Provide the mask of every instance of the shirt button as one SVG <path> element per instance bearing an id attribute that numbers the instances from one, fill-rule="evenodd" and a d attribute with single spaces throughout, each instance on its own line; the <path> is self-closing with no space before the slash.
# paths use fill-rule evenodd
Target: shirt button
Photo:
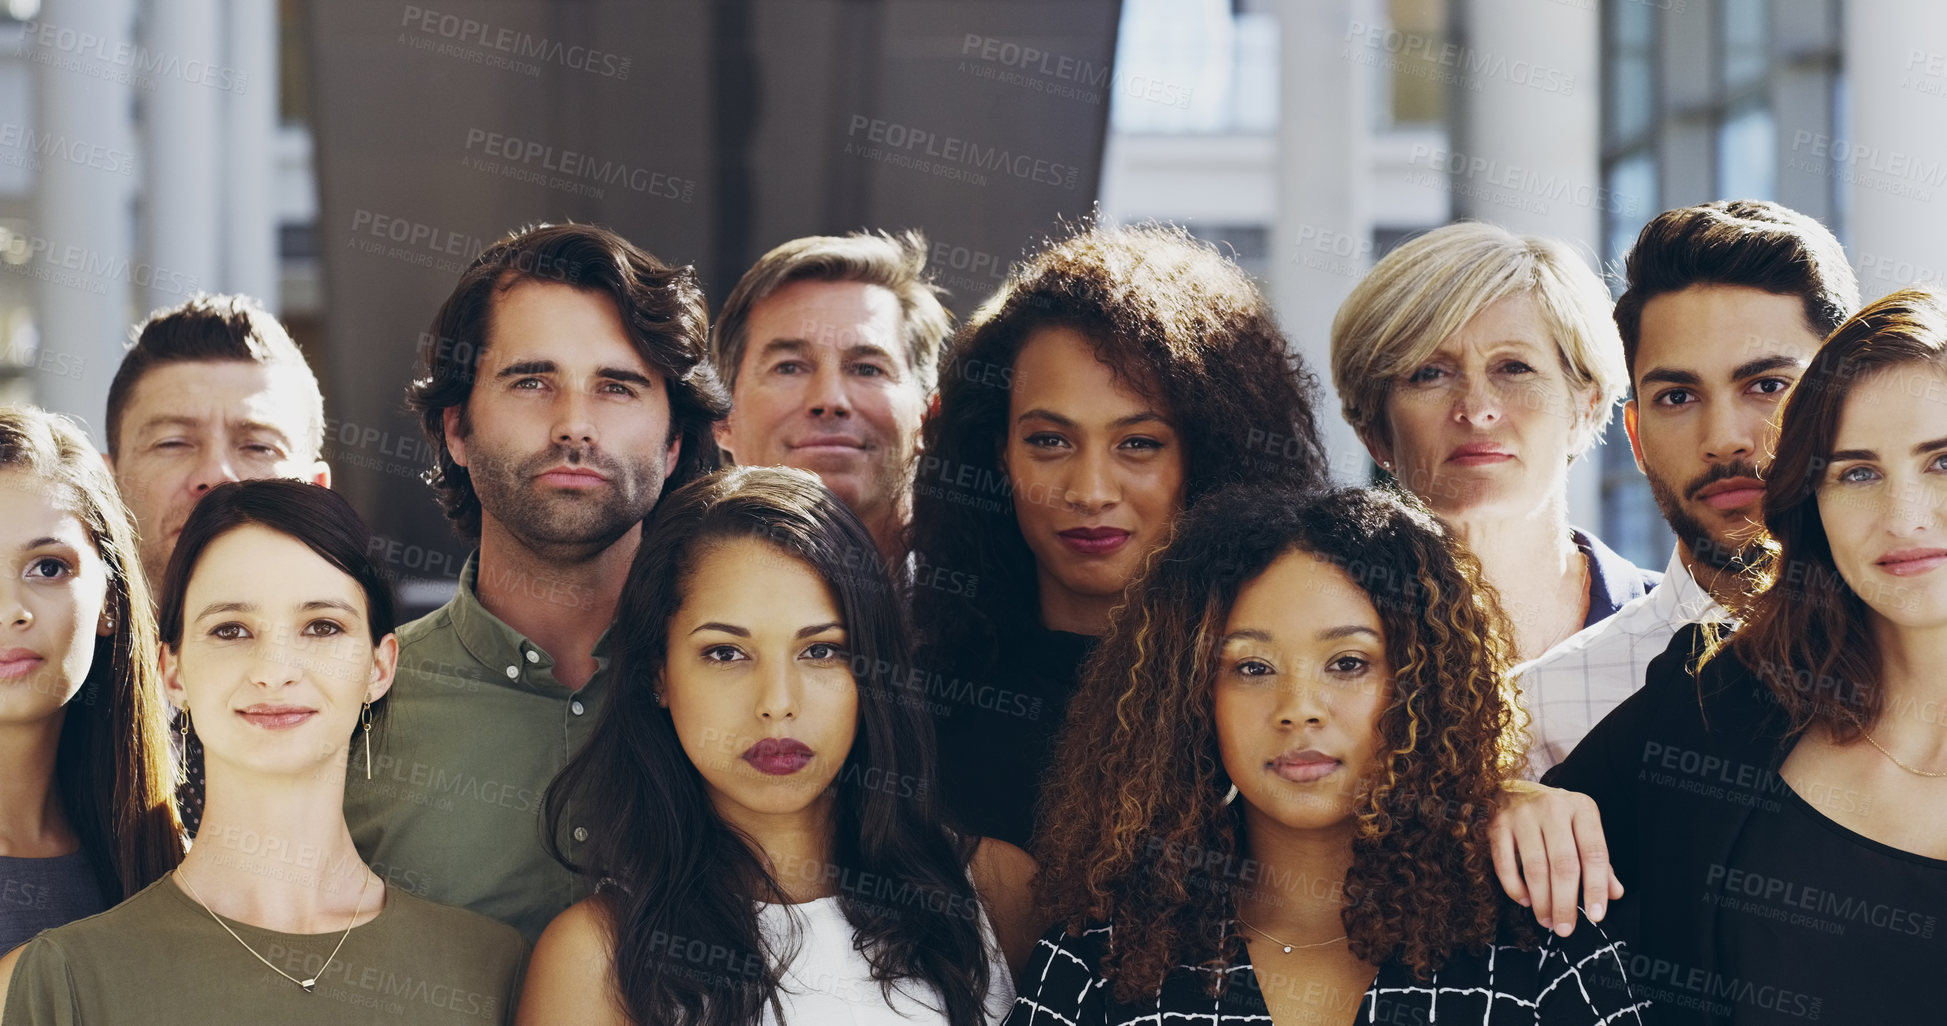
<path id="1" fill-rule="evenodd" d="M 583 714 L 585 710 L 583 703 L 578 700 L 572 700 L 570 704 L 570 710 L 573 714 L 578 716 Z"/>
<path id="2" fill-rule="evenodd" d="M 524 652 L 526 660 L 530 663 L 538 663 L 540 657 L 538 652 L 532 649 L 529 649 Z"/>
<path id="3" fill-rule="evenodd" d="M 575 827 L 572 832 L 572 836 L 575 841 L 580 842 L 586 841 L 589 835 L 586 827 Z"/>
<path id="4" fill-rule="evenodd" d="M 520 672 L 518 665 L 510 665 L 505 668 L 506 675 L 510 679 L 518 679 Z"/>

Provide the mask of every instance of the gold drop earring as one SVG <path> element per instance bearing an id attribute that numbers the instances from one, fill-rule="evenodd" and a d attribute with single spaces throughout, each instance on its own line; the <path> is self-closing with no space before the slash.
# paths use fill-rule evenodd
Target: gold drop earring
<path id="1" fill-rule="evenodd" d="M 188 762 L 191 727 L 190 709 L 185 702 L 181 710 L 181 718 L 179 726 L 181 743 L 179 750 L 179 779 L 186 784 L 190 778 Z"/>
<path id="2" fill-rule="evenodd" d="M 371 704 L 368 700 L 363 706 L 361 713 L 362 728 L 364 736 L 364 750 L 365 776 L 369 781 L 372 776 L 371 753 L 371 742 L 372 720 Z"/>

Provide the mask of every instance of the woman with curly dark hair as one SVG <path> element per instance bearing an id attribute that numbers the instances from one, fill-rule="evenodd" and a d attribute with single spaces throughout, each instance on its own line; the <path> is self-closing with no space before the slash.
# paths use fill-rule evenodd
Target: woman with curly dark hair
<path id="1" fill-rule="evenodd" d="M 948 802 L 970 832 L 1026 844 L 1049 751 L 1080 668 L 1122 592 L 1187 503 L 1228 482 L 1288 480 L 1310 488 L 1325 482 L 1328 464 L 1314 421 L 1317 383 L 1282 335 L 1264 299 L 1237 266 L 1178 228 L 1152 227 L 1084 229 L 1032 256 L 959 332 L 941 372 L 938 410 L 926 421 L 915 489 L 915 611 L 941 743 Z"/>
<path id="2" fill-rule="evenodd" d="M 1193 507 L 1115 618 L 1064 727 L 1048 794 L 1039 899 L 1060 924 L 1041 940 L 1009 1024 L 1105 1025 L 1179 1013 L 1217 1022 L 1429 1022 L 1483 1022 L 1636 1023 L 1638 1007 L 1615 944 L 1584 919 L 1568 940 L 1541 933 L 1492 885 L 1488 828 L 1514 761 L 1508 627 L 1477 563 L 1421 505 L 1387 492 L 1351 489 L 1310 497 L 1288 489 L 1247 485 L 1223 490 Z"/>

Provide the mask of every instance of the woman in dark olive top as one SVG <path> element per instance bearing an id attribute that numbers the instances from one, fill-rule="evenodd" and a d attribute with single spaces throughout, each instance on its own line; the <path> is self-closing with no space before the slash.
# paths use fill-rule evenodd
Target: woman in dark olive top
<path id="1" fill-rule="evenodd" d="M 917 668 L 938 723 L 946 799 L 968 832 L 1026 845 L 1053 741 L 1085 659 L 1107 627 L 1110 610 L 1186 504 L 1225 482 L 1287 480 L 1309 488 L 1324 484 L 1328 467 L 1315 422 L 1316 380 L 1292 350 L 1260 293 L 1236 265 L 1178 228 L 1094 228 L 1053 243 L 1029 258 L 954 339 L 941 372 L 938 409 L 926 422 L 915 488 L 915 617 L 923 645 Z"/>
<path id="2" fill-rule="evenodd" d="M 157 674 L 154 614 L 137 559 L 133 525 L 100 456 L 67 418 L 29 407 L 0 408 L 0 663 L 0 954 L 48 928 L 101 911 L 168 872 L 182 858 L 182 841 L 169 795 L 170 773 Z"/>
<path id="3" fill-rule="evenodd" d="M 0 1023 L 15 1024 L 130 1023 L 160 1026 L 199 1024 L 510 1023 L 526 944 L 509 927 L 391 889 L 358 858 L 341 811 L 347 758 L 369 759 L 369 729 L 393 680 L 397 649 L 386 582 L 367 558 L 369 535 L 345 499 L 319 486 L 281 479 L 222 484 L 201 499 L 184 525 L 167 571 L 160 612 L 164 691 L 205 746 L 207 797 L 198 841 L 178 869 L 109 911 L 44 933 L 0 963 Z"/>
<path id="4" fill-rule="evenodd" d="M 1418 502 L 1375 490 L 1346 490 L 1317 496 L 1247 484 L 1219 491 L 1191 509 L 1117 614 L 1064 727 L 1049 791 L 1039 894 L 1056 921 L 1023 973 L 1009 1026 L 1119 1026 L 1133 1022 L 1637 1024 L 1639 1009 L 1614 942 L 1585 918 L 1567 939 L 1543 933 L 1490 880 L 1489 827 L 1514 759 L 1513 712 L 1504 688 L 1513 653 L 1507 625 L 1474 560 Z"/>
<path id="5" fill-rule="evenodd" d="M 1636 980 L 1669 1023 L 1940 1022 L 1947 999 L 1939 974 L 1947 961 L 1947 626 L 1947 300 L 1917 289 L 1888 296 L 1860 311 L 1830 337 L 1786 403 L 1763 508 L 1771 541 L 1754 593 L 1732 607 L 1741 624 L 1725 643 L 1713 628 L 1688 627 L 1650 667 L 1644 687 L 1605 719 L 1547 779 L 1597 798 L 1619 870 L 1637 899 L 1616 925 L 1629 941 Z"/>

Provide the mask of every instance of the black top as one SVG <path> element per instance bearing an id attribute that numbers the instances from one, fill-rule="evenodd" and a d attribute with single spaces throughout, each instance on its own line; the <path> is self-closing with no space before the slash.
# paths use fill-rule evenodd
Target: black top
<path id="1" fill-rule="evenodd" d="M 990 672 L 941 672 L 928 688 L 939 737 L 942 791 L 960 829 L 970 835 L 995 838 L 1027 848 L 1044 779 L 1051 765 L 1055 739 L 1078 684 L 1081 667 L 1099 642 L 1096 637 L 1034 627 L 1006 640 L 996 652 Z"/>
<path id="2" fill-rule="evenodd" d="M 1382 966 L 1363 996 L 1355 1022 L 1397 1024 L 1468 1024 L 1573 1026 L 1599 1024 L 1640 1026 L 1643 1000 L 1631 991 L 1618 945 L 1597 926 L 1582 918 L 1569 939 L 1547 934 L 1536 949 L 1524 950 L 1501 939 L 1484 953 L 1456 955 L 1428 980 L 1416 979 L 1409 968 L 1393 961 Z M 1114 928 L 1100 925 L 1071 938 L 1058 926 L 1039 940 L 1032 959 L 1020 977 L 1016 1001 L 1004 1026 L 1114 1026 L 1178 1022 L 1219 1025 L 1272 1022 L 1247 952 L 1223 971 L 1227 983 L 1221 996 L 1211 997 L 1207 989 L 1216 970 L 1181 964 L 1168 975 L 1154 1001 L 1132 1004 L 1119 1003 L 1098 970 Z"/>
<path id="3" fill-rule="evenodd" d="M 1834 823 L 1811 803 L 1837 808 L 1872 799 L 1841 784 L 1808 797 L 1795 793 L 1777 773 L 1794 742 L 1786 740 L 1786 720 L 1763 683 L 1730 652 L 1721 653 L 1695 677 L 1683 669 L 1702 640 L 1698 625 L 1683 628 L 1647 669 L 1645 685 L 1608 716 L 1543 781 L 1590 794 L 1599 804 L 1614 867 L 1633 899 L 1617 905 L 1613 926 L 1629 946 L 1634 983 L 1656 1003 L 1655 1021 L 1670 1023 L 1910 1023 L 1942 1021 L 1947 993 L 1947 863 L 1892 848 Z"/>
<path id="4" fill-rule="evenodd" d="M 0 856 L 0 955 L 29 940 L 38 933 L 103 911 L 108 907 L 93 867 L 85 852 L 78 851 L 67 855 L 39 858 Z"/>

